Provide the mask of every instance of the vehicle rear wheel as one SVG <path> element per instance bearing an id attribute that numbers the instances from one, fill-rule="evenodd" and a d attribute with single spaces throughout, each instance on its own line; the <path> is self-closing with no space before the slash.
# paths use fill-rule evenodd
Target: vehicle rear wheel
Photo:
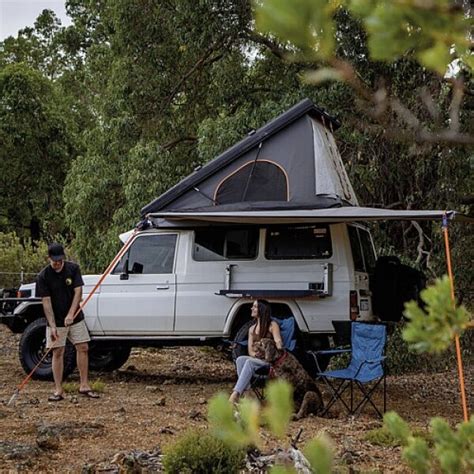
<path id="1" fill-rule="evenodd" d="M 131 346 L 127 345 L 112 344 L 105 342 L 91 342 L 89 346 L 89 366 L 90 370 L 95 371 L 111 372 L 112 371 L 118 369 L 123 366 L 130 356 Z"/>
<path id="2" fill-rule="evenodd" d="M 46 352 L 46 328 L 47 324 L 45 318 L 39 318 L 28 325 L 24 331 L 20 340 L 19 347 L 19 355 L 20 361 L 25 373 L 29 374 L 40 361 Z M 50 352 L 37 368 L 31 378 L 39 380 L 53 380 L 52 365 L 52 352 Z M 74 346 L 67 340 L 64 356 L 64 368 L 63 377 L 66 378 L 74 369 L 76 365 L 76 352 Z"/>

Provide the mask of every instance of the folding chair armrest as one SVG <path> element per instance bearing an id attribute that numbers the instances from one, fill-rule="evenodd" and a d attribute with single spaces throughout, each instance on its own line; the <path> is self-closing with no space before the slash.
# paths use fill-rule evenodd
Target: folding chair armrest
<path id="1" fill-rule="evenodd" d="M 373 365 L 382 363 L 386 358 L 386 356 L 381 356 L 380 358 L 374 359 L 367 359 L 362 362 L 359 367 L 355 375 L 354 374 L 354 378 L 357 377 L 360 371 L 364 365 L 369 364 Z"/>

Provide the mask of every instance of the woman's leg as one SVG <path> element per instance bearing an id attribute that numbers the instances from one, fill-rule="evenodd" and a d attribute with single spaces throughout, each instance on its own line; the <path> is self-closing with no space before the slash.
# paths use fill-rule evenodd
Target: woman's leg
<path id="1" fill-rule="evenodd" d="M 257 369 L 264 367 L 269 367 L 269 364 L 265 361 L 255 358 L 247 356 L 242 356 L 237 359 L 236 363 L 238 375 L 238 379 L 233 391 L 240 395 L 246 390 L 250 387 L 251 380 Z M 245 359 L 240 362 L 239 359 Z"/>

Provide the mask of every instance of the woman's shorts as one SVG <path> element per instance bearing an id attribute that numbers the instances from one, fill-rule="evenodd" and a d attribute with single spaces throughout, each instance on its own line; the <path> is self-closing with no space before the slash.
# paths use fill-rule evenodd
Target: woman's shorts
<path id="1" fill-rule="evenodd" d="M 52 347 L 57 348 L 66 346 L 66 340 L 69 339 L 72 344 L 77 344 L 86 342 L 90 341 L 90 338 L 88 330 L 84 320 L 82 320 L 68 327 L 57 327 L 58 340 L 52 341 L 51 336 L 51 329 L 48 325 L 46 329 L 47 347 L 48 349 Z"/>

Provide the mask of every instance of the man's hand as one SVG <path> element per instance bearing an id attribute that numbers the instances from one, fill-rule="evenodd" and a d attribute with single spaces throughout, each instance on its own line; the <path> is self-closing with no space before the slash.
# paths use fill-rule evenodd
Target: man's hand
<path id="1" fill-rule="evenodd" d="M 65 326 L 70 326 L 72 325 L 74 320 L 73 315 L 69 314 L 68 314 L 65 319 L 64 322 Z"/>
<path id="2" fill-rule="evenodd" d="M 51 339 L 54 343 L 58 338 L 58 334 L 57 329 L 56 327 L 51 327 L 50 330 Z"/>

